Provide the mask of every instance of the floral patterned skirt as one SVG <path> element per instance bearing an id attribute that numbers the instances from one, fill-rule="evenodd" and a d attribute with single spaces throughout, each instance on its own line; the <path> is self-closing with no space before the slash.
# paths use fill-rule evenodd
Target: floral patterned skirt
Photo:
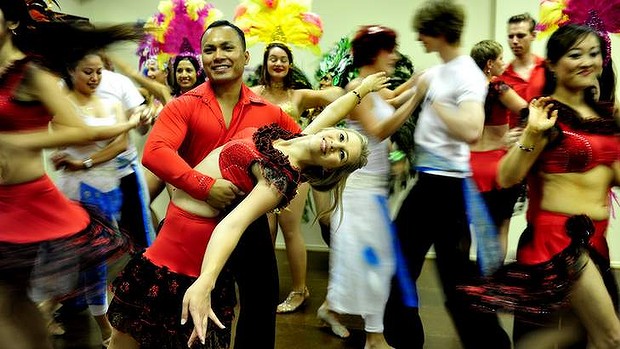
<path id="1" fill-rule="evenodd" d="M 133 258 L 115 280 L 112 285 L 114 296 L 107 314 L 112 326 L 118 330 L 131 336 L 144 348 L 159 348 L 164 349 L 187 348 L 187 343 L 194 326 L 190 317 L 185 325 L 180 325 L 182 303 L 183 297 L 186 291 L 196 279 L 185 275 L 172 272 L 168 268 L 156 266 L 141 254 Z M 206 341 L 204 347 L 197 340 L 192 348 L 229 348 L 236 297 L 232 274 L 224 269 L 212 294 L 212 308 L 226 328 L 222 329 L 209 320 Z"/>

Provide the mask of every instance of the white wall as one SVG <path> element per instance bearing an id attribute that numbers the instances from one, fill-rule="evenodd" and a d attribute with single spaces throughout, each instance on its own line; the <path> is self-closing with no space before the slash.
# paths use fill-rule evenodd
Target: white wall
<path id="1" fill-rule="evenodd" d="M 413 62 L 417 69 L 424 69 L 440 62 L 435 55 L 426 54 L 416 40 L 416 34 L 411 30 L 412 14 L 422 0 L 314 0 L 312 10 L 321 16 L 325 31 L 320 45 L 323 50 L 327 50 L 341 37 L 354 32 L 359 25 L 370 24 L 382 24 L 395 29 L 399 34 L 400 51 L 412 58 Z M 506 40 L 506 21 L 512 15 L 528 11 L 537 19 L 539 1 L 535 0 L 460 0 L 466 5 L 467 21 L 462 43 L 465 52 L 478 41 L 491 38 L 501 42 L 507 50 Z M 59 0 L 63 12 L 71 13 L 88 17 L 95 23 L 147 20 L 156 10 L 159 0 Z M 611 222 L 608 234 L 611 246 L 612 260 L 616 266 L 620 266 L 620 239 L 618 235 L 620 223 L 616 219 Z M 303 51 L 294 50 L 296 64 L 302 68 L 309 76 L 313 76 L 319 57 Z M 325 249 L 317 227 L 304 225 L 304 236 L 309 249 Z M 525 224 L 523 216 L 516 216 L 511 223 L 509 259 L 513 255 L 517 239 Z M 224 19 L 232 20 L 233 11 L 239 2 L 232 0 L 213 0 L 212 3 L 224 13 Z M 252 67 L 261 63 L 263 46 L 258 45 L 250 48 Z M 128 61 L 137 62 L 136 58 L 132 56 L 136 46 L 125 45 L 118 51 Z M 158 212 L 163 215 L 167 201 L 167 197 L 159 197 L 155 205 Z M 544 57 L 544 42 L 535 42 L 534 51 Z M 620 62 L 617 49 L 613 54 L 614 62 Z M 504 54 L 507 61 L 512 59 L 509 49 Z M 618 47 L 618 38 L 612 37 L 613 46 Z M 620 208 L 615 207 L 616 216 L 620 216 Z M 282 246 L 281 236 L 277 245 Z"/>

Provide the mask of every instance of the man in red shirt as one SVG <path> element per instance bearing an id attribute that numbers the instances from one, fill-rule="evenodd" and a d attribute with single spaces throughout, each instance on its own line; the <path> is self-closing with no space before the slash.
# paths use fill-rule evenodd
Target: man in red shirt
<path id="1" fill-rule="evenodd" d="M 233 184 L 227 180 L 208 177 L 193 169 L 207 154 L 228 141 L 237 133 L 247 127 L 258 127 L 276 122 L 284 128 L 296 133 L 301 131 L 300 127 L 278 107 L 267 102 L 253 93 L 243 84 L 242 75 L 249 58 L 243 32 L 229 21 L 216 21 L 207 28 L 201 39 L 201 48 L 203 65 L 208 81 L 168 103 L 161 112 L 147 140 L 142 161 L 144 165 L 162 180 L 219 209 L 231 209 L 230 205 L 243 193 Z M 266 217 L 255 222 L 242 237 L 229 260 L 229 264 L 239 288 L 240 304 L 241 311 L 238 320 L 235 339 L 235 348 L 273 348 L 275 344 L 275 314 L 278 298 L 278 279 L 276 262 Z"/>
<path id="2" fill-rule="evenodd" d="M 531 52 L 531 45 L 536 37 L 535 26 L 537 22 L 527 13 L 511 16 L 508 21 L 508 44 L 515 58 L 508 66 L 504 73 L 502 74 L 501 79 L 515 90 L 517 94 L 529 102 L 532 99 L 541 95 L 545 81 L 545 59 L 537 56 Z M 509 111 L 510 115 L 510 129 L 519 125 L 519 116 Z"/>

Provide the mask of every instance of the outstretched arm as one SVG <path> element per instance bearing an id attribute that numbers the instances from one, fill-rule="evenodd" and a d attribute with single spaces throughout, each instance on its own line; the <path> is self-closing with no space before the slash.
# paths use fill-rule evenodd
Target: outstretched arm
<path id="1" fill-rule="evenodd" d="M 305 110 L 313 108 L 322 107 L 326 106 L 333 102 L 345 93 L 345 90 L 340 87 L 335 86 L 331 86 L 320 90 L 304 89 L 296 90 L 296 93 L 299 93 L 301 97 L 300 100 L 300 106 L 299 110 Z"/>
<path id="2" fill-rule="evenodd" d="M 106 162 L 113 159 L 127 149 L 129 144 L 129 137 L 127 133 L 122 133 L 103 148 L 89 155 L 93 166 Z M 59 151 L 50 157 L 56 168 L 64 167 L 65 170 L 72 171 L 82 170 L 86 169 L 83 158 L 73 158 L 63 151 Z M 120 104 L 113 105 L 113 108 L 118 122 L 125 122 L 126 118 L 125 114 Z"/>
<path id="3" fill-rule="evenodd" d="M 395 102 L 400 100 L 402 102 L 394 107 L 396 107 L 402 104 L 406 100 L 402 100 L 407 97 L 400 97 L 403 93 L 407 94 L 407 91 L 411 90 L 417 83 L 418 78 L 425 72 L 423 71 L 414 74 L 406 81 L 393 90 L 386 89 L 386 93 L 383 97 L 387 100 L 391 100 Z"/>
<path id="4" fill-rule="evenodd" d="M 409 99 L 396 110 L 390 117 L 379 120 L 375 115 L 373 109 L 373 102 L 368 99 L 363 100 L 362 103 L 351 112 L 350 118 L 359 122 L 362 126 L 365 132 L 378 139 L 385 139 L 391 136 L 397 129 L 401 127 L 424 98 L 428 87 L 427 80 L 423 77 L 417 79 L 418 83 L 413 93 L 401 95 L 408 95 Z M 353 87 L 356 82 L 352 82 L 349 88 Z"/>
<path id="5" fill-rule="evenodd" d="M 134 128 L 140 124 L 143 115 L 138 113 L 132 115 L 128 121 L 109 126 L 93 127 L 87 126 L 77 114 L 74 107 L 69 102 L 64 92 L 59 85 L 57 77 L 31 64 L 28 72 L 29 92 L 47 108 L 54 117 L 52 121 L 53 133 L 46 130 L 29 131 L 18 133 L 0 133 L 2 141 L 15 147 L 35 150 L 39 149 L 60 147 L 88 143 L 99 140 L 103 140 L 115 137 Z"/>
<path id="6" fill-rule="evenodd" d="M 499 99 L 502 104 L 508 109 L 514 113 L 518 115 L 523 108 L 527 108 L 528 105 L 526 101 L 513 90 L 513 89 L 509 87 L 506 91 L 500 95 Z"/>
<path id="7" fill-rule="evenodd" d="M 330 104 L 304 129 L 304 133 L 309 134 L 315 133 L 327 127 L 331 127 L 344 118 L 357 106 L 368 93 L 387 87 L 387 78 L 384 72 L 380 72 L 367 76 L 358 87 L 346 94 L 340 97 Z"/>
<path id="8" fill-rule="evenodd" d="M 144 88 L 162 102 L 163 106 L 167 103 L 173 98 L 170 91 L 170 88 L 166 85 L 160 83 L 141 74 L 136 70 L 131 68 L 128 64 L 114 56 L 111 55 L 107 57 L 111 60 L 115 67 L 119 69 L 122 74 L 130 78 Z"/>
<path id="9" fill-rule="evenodd" d="M 208 318 L 212 319 L 218 326 L 223 327 L 216 315 L 212 311 L 210 301 L 210 294 L 213 289 L 218 276 L 238 242 L 241 236 L 250 224 L 262 215 L 276 207 L 282 198 L 281 194 L 263 178 L 260 170 L 256 164 L 253 168 L 253 173 L 259 180 L 257 184 L 244 200 L 217 225 L 208 244 L 204 257 L 200 276 L 186 292 L 183 298 L 181 324 L 185 324 L 190 314 L 194 323 L 194 330 L 189 345 L 197 337 L 204 343 L 207 327 Z"/>

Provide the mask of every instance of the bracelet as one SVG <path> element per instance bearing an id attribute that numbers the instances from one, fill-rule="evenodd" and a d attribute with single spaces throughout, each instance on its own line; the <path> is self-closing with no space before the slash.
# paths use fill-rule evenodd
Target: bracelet
<path id="1" fill-rule="evenodd" d="M 532 152 L 535 148 L 535 146 L 534 145 L 530 146 L 526 146 L 521 143 L 517 141 L 516 144 L 520 150 L 522 150 L 526 152 Z"/>
<path id="2" fill-rule="evenodd" d="M 389 153 L 389 161 L 392 163 L 397 162 L 403 160 L 406 156 L 406 154 L 401 150 L 394 150 Z"/>
<path id="3" fill-rule="evenodd" d="M 357 103 L 358 104 L 360 104 L 362 100 L 362 98 L 360 94 L 355 90 L 350 91 L 356 96 L 358 100 Z"/>
<path id="4" fill-rule="evenodd" d="M 92 158 L 88 158 L 83 160 L 82 164 L 84 168 L 84 169 L 88 169 L 92 168 L 94 164 Z"/>

